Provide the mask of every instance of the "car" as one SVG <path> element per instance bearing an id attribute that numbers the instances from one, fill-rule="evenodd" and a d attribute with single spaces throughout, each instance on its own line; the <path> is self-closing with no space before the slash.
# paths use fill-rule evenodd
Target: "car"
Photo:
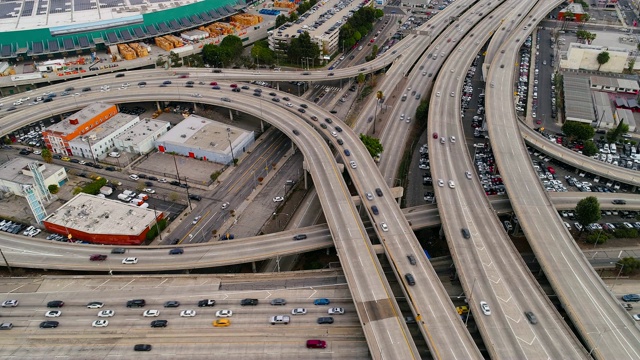
<path id="1" fill-rule="evenodd" d="M 129 176 L 130 179 L 135 181 L 139 180 L 139 176 L 134 174 L 133 174 Z"/>
<path id="2" fill-rule="evenodd" d="M 201 195 L 193 194 L 189 194 L 189 199 L 193 200 L 200 201 L 202 200 L 202 196 Z"/>
<path id="3" fill-rule="evenodd" d="M 639 302 L 640 300 L 640 295 L 638 294 L 627 294 L 622 296 L 622 300 L 626 302 Z"/>
<path id="4" fill-rule="evenodd" d="M 440 92 L 436 92 L 436 97 L 440 97 L 441 95 L 441 93 Z"/>
<path id="5" fill-rule="evenodd" d="M 332 308 L 328 309 L 328 314 L 331 315 L 343 315 L 345 312 L 344 308 L 338 307 L 334 308 Z"/>
<path id="6" fill-rule="evenodd" d="M 41 155 L 41 151 L 37 150 L 36 150 L 32 152 L 34 153 L 32 154 L 37 155 Z"/>
<path id="7" fill-rule="evenodd" d="M 372 199 L 374 198 L 372 193 L 368 192 L 366 194 L 366 198 L 370 201 L 374 200 Z"/>
<path id="8" fill-rule="evenodd" d="M 292 315 L 305 315 L 307 312 L 308 311 L 304 308 L 294 308 L 291 312 Z"/>
<path id="9" fill-rule="evenodd" d="M 468 179 L 472 179 L 472 175 L 470 171 L 465 171 L 465 175 L 467 178 Z"/>
<path id="10" fill-rule="evenodd" d="M 169 251 L 169 255 L 183 254 L 184 252 L 183 248 L 174 248 Z"/>
<path id="11" fill-rule="evenodd" d="M 273 202 L 280 202 L 284 201 L 284 197 L 278 196 L 277 196 L 273 198 Z"/>
<path id="12" fill-rule="evenodd" d="M 338 136 L 337 132 L 333 131 L 332 130 L 331 134 L 333 137 L 337 137 Z"/>
<path id="13" fill-rule="evenodd" d="M 181 317 L 192 317 L 196 316 L 196 311 L 194 310 L 183 310 L 180 314 Z"/>
<path id="14" fill-rule="evenodd" d="M 348 163 L 350 163 L 351 168 L 356 169 L 357 167 L 357 165 L 355 161 L 353 160 L 352 160 Z"/>
<path id="15" fill-rule="evenodd" d="M 455 92 L 451 92 L 450 95 L 452 97 L 456 96 L 455 95 Z"/>
<path id="16" fill-rule="evenodd" d="M 488 305 L 485 301 L 480 301 L 480 307 L 484 315 L 488 316 L 491 315 L 491 311 L 489 306 Z"/>
<path id="17" fill-rule="evenodd" d="M 138 262 L 138 258 L 134 257 L 129 257 L 122 260 L 122 264 L 137 264 Z"/>
<path id="18" fill-rule="evenodd" d="M 222 319 L 217 319 L 211 324 L 215 327 L 226 327 L 230 326 L 231 323 L 229 319 L 224 318 Z"/>
<path id="19" fill-rule="evenodd" d="M 49 308 L 59 308 L 64 306 L 64 301 L 58 300 L 48 301 L 47 306 Z"/>
<path id="20" fill-rule="evenodd" d="M 413 286 L 415 285 L 415 280 L 414 276 L 410 273 L 406 273 L 405 276 L 406 282 L 407 280 L 408 285 Z"/>
<path id="21" fill-rule="evenodd" d="M 96 315 L 99 317 L 110 317 L 114 316 L 115 312 L 112 310 L 102 310 Z"/>
<path id="22" fill-rule="evenodd" d="M 202 217 L 203 216 L 196 216 L 192 222 L 193 225 L 197 224 L 198 222 Z"/>
<path id="23" fill-rule="evenodd" d="M 381 189 L 380 188 L 376 188 L 375 191 L 377 195 L 377 196 L 382 197 L 383 195 L 383 193 Z"/>
<path id="24" fill-rule="evenodd" d="M 126 251 L 126 249 L 122 248 L 114 248 L 111 250 L 111 254 L 124 254 Z"/>
<path id="25" fill-rule="evenodd" d="M 626 204 L 626 200 L 619 199 L 616 199 L 612 200 L 613 205 L 614 204 L 618 204 L 622 205 Z"/>
<path id="26" fill-rule="evenodd" d="M 351 154 L 349 150 L 348 149 L 344 149 L 344 153 L 346 156 L 350 156 Z"/>
<path id="27" fill-rule="evenodd" d="M 531 311 L 527 311 L 526 310 L 525 315 L 528 321 L 532 324 L 537 324 L 538 322 L 536 315 L 532 312 Z"/>
<path id="28" fill-rule="evenodd" d="M 165 327 L 168 325 L 168 321 L 166 320 L 154 320 L 150 323 L 150 327 L 154 328 L 161 327 Z"/>
<path id="29" fill-rule="evenodd" d="M 167 301 L 164 303 L 164 307 L 167 308 L 179 307 L 180 306 L 180 302 L 178 301 Z"/>
<path id="30" fill-rule="evenodd" d="M 632 316 L 634 320 L 639 321 L 640 321 L 640 314 L 635 314 Z"/>
<path id="31" fill-rule="evenodd" d="M 159 316 L 160 313 L 159 310 L 151 309 L 144 311 L 143 314 L 144 317 L 155 317 Z"/>
<path id="32" fill-rule="evenodd" d="M 330 300 L 327 298 L 317 298 L 319 299 L 315 299 L 313 303 L 315 304 L 313 305 L 328 305 L 330 304 Z"/>
<path id="33" fill-rule="evenodd" d="M 388 225 L 386 223 L 382 222 L 380 224 L 381 229 L 385 232 L 389 231 L 388 230 Z"/>
<path id="34" fill-rule="evenodd" d="M 471 237 L 470 232 L 469 230 L 465 228 L 461 228 L 461 231 L 462 235 L 465 239 L 469 239 Z"/>
<path id="35" fill-rule="evenodd" d="M 2 303 L 2 307 L 17 307 L 19 303 L 19 301 L 17 300 L 7 300 Z"/>
<path id="36" fill-rule="evenodd" d="M 294 135 L 298 136 L 300 134 L 298 130 L 294 129 L 292 131 Z"/>
<path id="37" fill-rule="evenodd" d="M 448 182 L 448 186 L 452 189 L 456 188 L 455 187 L 455 184 L 453 180 L 449 180 Z"/>
<path id="38" fill-rule="evenodd" d="M 435 131 L 432 135 L 432 136 L 434 139 L 438 139 L 438 133 L 436 132 Z"/>
<path id="39" fill-rule="evenodd" d="M 135 345 L 134 346 L 134 351 L 151 351 L 152 347 L 152 345 L 148 344 L 137 344 Z"/>
<path id="40" fill-rule="evenodd" d="M 103 307 L 104 305 L 104 303 L 95 301 L 87 304 L 87 308 L 92 309 L 98 309 Z"/>
<path id="41" fill-rule="evenodd" d="M 259 300 L 258 299 L 244 298 L 246 299 L 242 299 L 240 303 L 241 306 L 257 306 L 259 302 Z"/>
<path id="42" fill-rule="evenodd" d="M 59 326 L 59 322 L 57 321 L 44 321 L 39 324 L 40 329 L 41 328 L 56 328 Z"/>
<path id="43" fill-rule="evenodd" d="M 48 311 L 45 313 L 45 317 L 57 317 L 61 316 L 61 311 L 59 310 L 50 310 L 52 311 Z"/>
<path id="44" fill-rule="evenodd" d="M 438 179 L 438 186 L 443 187 L 444 185 L 444 180 L 442 179 Z"/>
<path id="45" fill-rule="evenodd" d="M 216 301 L 212 299 L 203 299 L 198 302 L 198 307 L 211 307 L 215 306 Z"/>
<path id="46" fill-rule="evenodd" d="M 0 330 L 11 330 L 13 328 L 13 324 L 9 322 L 5 323 L 1 323 L 0 326 Z"/>
<path id="47" fill-rule="evenodd" d="M 133 307 L 143 307 L 146 305 L 146 301 L 143 299 L 136 299 L 132 300 L 128 300 L 126 304 L 126 307 L 130 308 Z"/>
<path id="48" fill-rule="evenodd" d="M 317 323 L 320 324 L 333 324 L 334 320 L 333 317 L 320 317 L 317 319 Z"/>
<path id="49" fill-rule="evenodd" d="M 96 320 L 92 322 L 92 327 L 107 327 L 109 323 L 109 321 L 107 320 Z"/>
<path id="50" fill-rule="evenodd" d="M 377 206 L 373 205 L 372 207 L 371 205 L 371 209 L 374 215 L 378 215 L 379 214 L 379 210 L 378 210 Z"/>
<path id="51" fill-rule="evenodd" d="M 154 194 L 157 192 L 154 189 L 150 188 L 145 188 L 142 190 L 146 193 L 150 194 Z"/>
<path id="52" fill-rule="evenodd" d="M 315 348 L 319 349 L 323 349 L 327 347 L 327 343 L 323 340 L 311 339 L 306 341 L 306 347 L 309 349 Z"/>
<path id="53" fill-rule="evenodd" d="M 307 239 L 307 235 L 305 234 L 298 234 L 293 237 L 293 240 L 302 240 Z"/>
<path id="54" fill-rule="evenodd" d="M 103 261 L 107 259 L 107 255 L 101 254 L 92 254 L 94 255 L 90 255 L 90 261 Z"/>
<path id="55" fill-rule="evenodd" d="M 342 139 L 339 138 L 336 140 L 339 145 L 343 145 L 344 143 Z"/>
<path id="56" fill-rule="evenodd" d="M 165 178 L 162 178 L 158 180 L 158 182 L 162 183 L 166 183 L 169 181 Z"/>
<path id="57" fill-rule="evenodd" d="M 286 315 L 278 315 L 270 317 L 269 321 L 272 325 L 279 324 L 285 324 L 285 325 L 289 324 L 290 320 L 290 317 Z"/>
<path id="58" fill-rule="evenodd" d="M 286 305 L 287 301 L 285 299 L 281 298 L 277 298 L 270 301 L 271 305 L 277 306 L 281 306 Z"/>
<path id="59" fill-rule="evenodd" d="M 454 143 L 456 142 L 456 140 L 455 136 L 451 136 L 450 139 L 451 142 Z"/>
<path id="60" fill-rule="evenodd" d="M 227 317 L 231 317 L 233 314 L 232 310 L 228 310 L 224 309 L 216 312 L 216 317 L 225 318 Z"/>

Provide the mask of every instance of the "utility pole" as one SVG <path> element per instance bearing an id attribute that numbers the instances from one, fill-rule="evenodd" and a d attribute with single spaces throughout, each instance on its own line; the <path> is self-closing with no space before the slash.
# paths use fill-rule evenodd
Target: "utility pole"
<path id="1" fill-rule="evenodd" d="M 8 269 L 11 276 L 13 275 L 12 270 L 12 269 L 8 263 L 8 262 L 4 254 L 0 248 L 0 254 L 2 257 Z"/>

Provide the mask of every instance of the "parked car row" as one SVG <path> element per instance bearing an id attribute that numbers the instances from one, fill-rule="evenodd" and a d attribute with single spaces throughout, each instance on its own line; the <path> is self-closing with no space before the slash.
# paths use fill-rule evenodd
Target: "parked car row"
<path id="1" fill-rule="evenodd" d="M 17 234 L 22 231 L 25 227 L 24 225 L 10 221 L 1 220 L 0 225 L 0 230 L 3 231 L 14 234 Z M 30 235 L 26 234 L 24 235 L 33 236 L 37 235 L 37 233 L 36 232 L 34 235 Z M 39 234 L 39 230 L 38 228 L 38 232 Z"/>

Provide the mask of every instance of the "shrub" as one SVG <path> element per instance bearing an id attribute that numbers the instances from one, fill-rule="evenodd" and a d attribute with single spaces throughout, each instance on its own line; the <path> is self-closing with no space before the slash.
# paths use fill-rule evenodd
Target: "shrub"
<path id="1" fill-rule="evenodd" d="M 59 192 L 59 188 L 58 185 L 54 184 L 52 184 L 48 186 L 48 189 L 51 194 L 57 194 Z"/>

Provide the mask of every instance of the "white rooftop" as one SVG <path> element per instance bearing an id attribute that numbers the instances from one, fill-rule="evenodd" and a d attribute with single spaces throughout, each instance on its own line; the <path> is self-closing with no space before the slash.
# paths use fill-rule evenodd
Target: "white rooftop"
<path id="1" fill-rule="evenodd" d="M 115 105 L 103 103 L 94 103 L 69 116 L 63 120 L 46 128 L 46 131 L 57 132 L 57 133 L 68 134 L 73 133 L 77 129 L 97 115 Z M 73 124 L 69 121 L 73 119 L 73 120 L 78 119 L 78 124 Z"/>
<path id="2" fill-rule="evenodd" d="M 229 147 L 229 139 L 233 143 L 246 132 L 244 130 L 227 124 L 217 122 L 195 115 L 191 115 L 183 120 L 166 133 L 159 138 L 158 141 L 169 143 L 179 144 L 193 148 L 197 148 L 212 151 L 218 151 L 225 152 Z"/>
<path id="3" fill-rule="evenodd" d="M 132 127 L 125 132 L 117 136 L 116 139 L 125 141 L 129 141 L 134 144 L 138 144 L 147 139 L 149 135 L 153 133 L 159 129 L 166 127 L 168 122 L 154 119 L 145 118 L 144 120 L 137 123 Z"/>
<path id="4" fill-rule="evenodd" d="M 307 31 L 312 39 L 317 38 L 323 38 L 325 34 L 331 28 L 335 26 L 334 31 L 346 22 L 347 18 L 351 16 L 350 10 L 356 11 L 359 7 L 362 1 L 350 0 L 331 0 L 324 2 L 318 2 L 315 6 L 300 17 L 300 19 L 304 19 L 298 24 L 293 24 L 289 27 L 283 30 L 274 29 L 274 35 L 278 38 L 293 38 L 298 37 L 300 33 Z"/>
<path id="5" fill-rule="evenodd" d="M 115 200 L 107 199 L 83 193 L 80 193 L 73 198 L 47 217 L 44 221 L 68 228 L 88 233 L 97 234 L 129 235 L 136 236 L 143 232 L 148 225 L 154 222 L 155 216 L 153 209 L 147 209 L 134 206 Z"/>
<path id="6" fill-rule="evenodd" d="M 29 158 L 21 157 L 16 157 L 0 165 L 0 179 L 19 184 L 34 184 L 34 177 L 26 174 L 31 174 L 31 173 L 27 165 L 32 162 L 38 162 L 38 166 L 43 175 L 43 178 L 46 179 L 61 169 L 63 167 L 53 164 L 46 164 Z"/>
<path id="7" fill-rule="evenodd" d="M 121 129 L 122 127 L 138 118 L 138 116 L 134 115 L 119 113 L 114 116 L 108 120 L 100 124 L 84 134 L 84 136 L 89 136 L 92 141 L 99 141 L 107 137 L 113 133 Z"/>

